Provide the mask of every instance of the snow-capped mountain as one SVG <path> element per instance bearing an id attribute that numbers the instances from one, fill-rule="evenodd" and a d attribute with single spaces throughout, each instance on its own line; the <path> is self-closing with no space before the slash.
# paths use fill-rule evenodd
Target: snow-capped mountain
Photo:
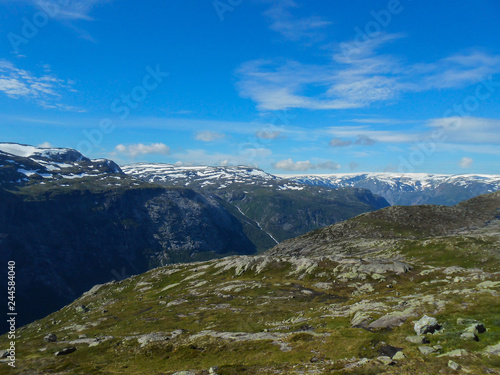
<path id="1" fill-rule="evenodd" d="M 382 196 L 392 205 L 440 204 L 453 205 L 476 196 L 500 190 L 500 175 L 484 175 L 464 174 L 456 175 L 413 173 L 404 174 L 390 173 L 356 173 L 321 175 L 273 175 L 256 168 L 241 166 L 229 167 L 191 166 L 179 166 L 168 164 L 141 163 L 121 167 L 124 172 L 145 181 L 162 183 L 168 185 L 179 186 L 212 191 L 231 190 L 237 187 L 268 187 L 277 190 L 304 190 L 306 185 L 336 189 L 349 187 L 367 189 L 374 194 Z"/>
<path id="2" fill-rule="evenodd" d="M 90 160 L 74 149 L 56 148 L 44 148 L 12 143 L 0 143 L 0 184 L 9 184 L 44 183 L 44 182 L 65 179 L 80 179 L 85 177 L 102 175 L 106 177 L 110 174 L 123 174 L 119 166 L 111 160 L 103 159 Z"/>
<path id="3" fill-rule="evenodd" d="M 351 173 L 347 174 L 282 176 L 287 178 L 291 181 L 311 185 L 335 188 L 348 187 L 356 187 L 369 189 L 375 194 L 381 195 L 392 205 L 440 204 L 453 205 L 461 201 L 480 195 L 500 190 L 500 175 L 483 175 L 465 174 L 455 175 L 412 173 L 405 174 L 389 173 Z"/>
<path id="4" fill-rule="evenodd" d="M 204 188 L 223 188 L 233 184 L 245 184 L 263 186 L 270 186 L 272 182 L 282 181 L 282 178 L 269 174 L 260 169 L 243 166 L 216 167 L 212 166 L 179 166 L 171 164 L 143 163 L 127 165 L 121 167 L 124 173 L 137 177 L 145 181 L 166 183 L 176 186 L 184 186 L 189 187 L 194 186 Z"/>

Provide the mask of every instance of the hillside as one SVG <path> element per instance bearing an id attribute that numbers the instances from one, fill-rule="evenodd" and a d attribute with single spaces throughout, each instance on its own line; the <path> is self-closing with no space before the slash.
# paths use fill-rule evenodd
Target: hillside
<path id="1" fill-rule="evenodd" d="M 456 206 L 389 207 L 286 241 L 265 254 L 253 257 L 239 256 L 204 262 L 166 266 L 120 281 L 97 286 L 63 309 L 20 330 L 18 365 L 23 374 L 185 374 L 319 374 L 324 373 L 353 374 L 455 374 L 458 368 L 465 373 L 498 373 L 500 369 L 500 289 L 500 192 L 475 198 Z M 7 339 L 3 335 L 0 345 L 6 346 Z"/>

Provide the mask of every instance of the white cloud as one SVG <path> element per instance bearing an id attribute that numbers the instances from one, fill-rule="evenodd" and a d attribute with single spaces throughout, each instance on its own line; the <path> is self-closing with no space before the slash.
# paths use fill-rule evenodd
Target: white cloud
<path id="1" fill-rule="evenodd" d="M 460 167 L 466 169 L 471 167 L 473 163 L 473 159 L 466 157 L 464 157 L 460 160 L 459 165 Z"/>
<path id="2" fill-rule="evenodd" d="M 38 145 L 39 148 L 52 148 L 53 146 L 48 142 L 43 142 L 43 143 Z"/>
<path id="3" fill-rule="evenodd" d="M 211 142 L 221 140 L 225 138 L 225 134 L 209 131 L 201 131 L 196 134 L 195 139 L 200 141 L 207 142 Z"/>
<path id="4" fill-rule="evenodd" d="M 304 161 L 300 161 L 294 162 L 290 157 L 289 159 L 282 160 L 273 164 L 273 168 L 288 171 L 297 171 L 320 170 L 338 170 L 341 166 L 338 164 L 331 161 L 320 162 L 315 164 L 308 160 Z"/>
<path id="5" fill-rule="evenodd" d="M 114 154 L 121 153 L 119 154 L 124 154 L 130 157 L 134 158 L 139 155 L 154 154 L 166 155 L 170 153 L 170 148 L 162 143 L 155 143 L 147 145 L 140 143 L 137 144 L 127 145 L 120 144 L 115 147 Z"/>
<path id="6" fill-rule="evenodd" d="M 60 102 L 64 93 L 77 91 L 72 88 L 73 82 L 60 79 L 48 72 L 45 67 L 43 75 L 38 76 L 30 72 L 16 67 L 11 63 L 5 60 L 0 60 L 0 91 L 4 92 L 8 97 L 15 99 L 23 98 L 31 101 L 44 108 L 60 109 L 70 111 L 83 112 L 80 109 Z"/>
<path id="7" fill-rule="evenodd" d="M 320 65 L 313 65 L 291 60 L 281 61 L 272 61 L 256 60 L 245 63 L 238 69 L 239 79 L 237 86 L 241 96 L 252 99 L 260 110 L 276 110 L 292 108 L 321 109 L 344 109 L 365 107 L 378 102 L 388 102 L 396 100 L 404 93 L 426 91 L 440 89 L 459 89 L 482 81 L 489 75 L 500 72 L 500 56 L 472 50 L 444 58 L 439 61 L 409 64 L 395 56 L 378 52 L 386 45 L 404 37 L 402 34 L 380 34 L 363 42 L 340 43 L 338 52 L 328 61 Z"/>

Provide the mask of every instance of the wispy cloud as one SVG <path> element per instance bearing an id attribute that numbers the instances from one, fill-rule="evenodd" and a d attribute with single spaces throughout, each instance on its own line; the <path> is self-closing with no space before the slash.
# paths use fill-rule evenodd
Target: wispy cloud
<path id="1" fill-rule="evenodd" d="M 258 167 L 258 163 L 266 160 L 272 153 L 271 149 L 263 148 L 250 148 L 241 150 L 237 153 L 233 154 L 229 153 L 210 153 L 205 150 L 199 149 L 192 150 L 192 149 L 173 154 L 172 157 L 181 165 L 203 165 L 218 166 L 241 165 L 245 165 Z"/>
<path id="2" fill-rule="evenodd" d="M 440 139 L 445 140 L 449 142 L 469 144 L 491 144 L 500 145 L 500 135 L 499 131 L 500 127 L 500 119 L 494 119 L 474 117 L 449 117 L 447 118 L 439 118 L 428 121 L 426 125 L 442 132 Z"/>
<path id="3" fill-rule="evenodd" d="M 257 131 L 255 134 L 257 138 L 269 140 L 277 139 L 278 138 L 283 137 L 282 135 L 282 131 L 277 131 L 263 130 L 261 131 Z"/>
<path id="4" fill-rule="evenodd" d="M 303 161 L 298 161 L 294 162 L 292 158 L 282 160 L 272 164 L 275 169 L 287 171 L 298 171 L 321 170 L 337 170 L 341 168 L 340 165 L 332 161 L 326 161 L 317 163 L 313 163 L 309 160 Z"/>
<path id="5" fill-rule="evenodd" d="M 91 11 L 97 6 L 110 2 L 112 0 L 73 0 L 57 1 L 35 0 L 26 0 L 33 4 L 41 10 L 44 11 L 53 18 L 63 20 L 81 20 L 92 21 L 93 19 L 90 15 Z"/>
<path id="6" fill-rule="evenodd" d="M 317 16 L 301 17 L 297 17 L 293 15 L 292 10 L 300 7 L 295 0 L 272 0 L 270 8 L 263 14 L 270 20 L 270 29 L 277 32 L 285 38 L 285 39 L 293 41 L 319 39 L 321 38 L 321 32 L 328 26 L 332 23 Z"/>
<path id="7" fill-rule="evenodd" d="M 170 152 L 170 148 L 162 143 L 155 143 L 147 145 L 146 144 L 138 143 L 139 144 L 126 145 L 120 144 L 116 146 L 112 155 L 121 154 L 134 158 L 140 155 L 168 155 Z"/>
<path id="8" fill-rule="evenodd" d="M 44 108 L 50 108 L 70 111 L 83 112 L 81 109 L 62 103 L 63 93 L 76 92 L 73 87 L 73 82 L 69 80 L 63 80 L 50 73 L 50 69 L 44 66 L 44 74 L 38 76 L 28 71 L 16 67 L 10 62 L 6 60 L 0 60 L 0 91 L 4 93 L 9 97 L 14 99 L 18 99 L 22 98 L 31 101 Z"/>
<path id="9" fill-rule="evenodd" d="M 370 146 L 376 143 L 376 141 L 368 136 L 363 134 L 359 134 L 361 135 L 358 135 L 356 140 L 355 143 L 357 145 Z"/>
<path id="10" fill-rule="evenodd" d="M 241 96 L 252 99 L 260 110 L 276 110 L 292 108 L 321 109 L 344 109 L 365 107 L 378 102 L 391 102 L 398 99 L 404 93 L 425 91 L 439 89 L 458 89 L 481 81 L 491 74 L 500 72 L 500 56 L 488 54 L 480 51 L 470 50 L 432 62 L 410 64 L 393 55 L 380 53 L 388 43 L 395 43 L 406 36 L 399 34 L 381 34 L 363 42 L 340 43 L 337 51 L 327 63 L 320 65 L 307 64 L 292 60 L 279 61 L 257 60 L 244 63 L 238 70 L 239 79 L 237 86 Z M 303 92 L 311 92 L 307 96 Z"/>
<path id="11" fill-rule="evenodd" d="M 207 142 L 212 142 L 224 139 L 226 137 L 225 134 L 220 133 L 211 131 L 200 131 L 202 132 L 198 132 L 195 136 L 195 139 L 200 141 Z"/>
<path id="12" fill-rule="evenodd" d="M 353 142 L 350 140 L 345 140 L 341 138 L 335 137 L 337 138 L 333 138 L 329 143 L 330 146 L 335 147 L 343 147 L 351 145 Z"/>

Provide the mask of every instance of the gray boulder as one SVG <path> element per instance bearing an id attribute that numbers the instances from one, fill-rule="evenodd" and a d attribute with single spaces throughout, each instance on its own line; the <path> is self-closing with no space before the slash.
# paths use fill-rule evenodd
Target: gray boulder
<path id="1" fill-rule="evenodd" d="M 44 337 L 44 341 L 47 342 L 56 342 L 57 340 L 57 336 L 55 334 L 51 333 L 50 333 Z"/>
<path id="2" fill-rule="evenodd" d="M 481 323 L 476 323 L 471 325 L 465 329 L 465 332 L 471 332 L 477 335 L 478 334 L 480 334 L 486 332 L 486 330 L 485 326 Z"/>
<path id="3" fill-rule="evenodd" d="M 424 355 L 428 355 L 439 352 L 440 348 L 441 347 L 436 346 L 432 347 L 428 346 L 421 346 L 418 348 L 420 352 Z"/>
<path id="4" fill-rule="evenodd" d="M 472 332 L 463 332 L 460 337 L 462 340 L 471 341 L 477 341 L 479 340 L 477 336 Z"/>
<path id="5" fill-rule="evenodd" d="M 430 317 L 426 315 L 424 315 L 421 319 L 415 322 L 414 323 L 414 329 L 417 334 L 418 335 L 422 335 L 428 333 L 433 333 L 437 330 L 441 329 L 441 324 L 440 326 L 436 318 Z"/>
<path id="6" fill-rule="evenodd" d="M 410 342 L 416 344 L 427 344 L 431 342 L 424 336 L 407 336 L 405 339 Z"/>

